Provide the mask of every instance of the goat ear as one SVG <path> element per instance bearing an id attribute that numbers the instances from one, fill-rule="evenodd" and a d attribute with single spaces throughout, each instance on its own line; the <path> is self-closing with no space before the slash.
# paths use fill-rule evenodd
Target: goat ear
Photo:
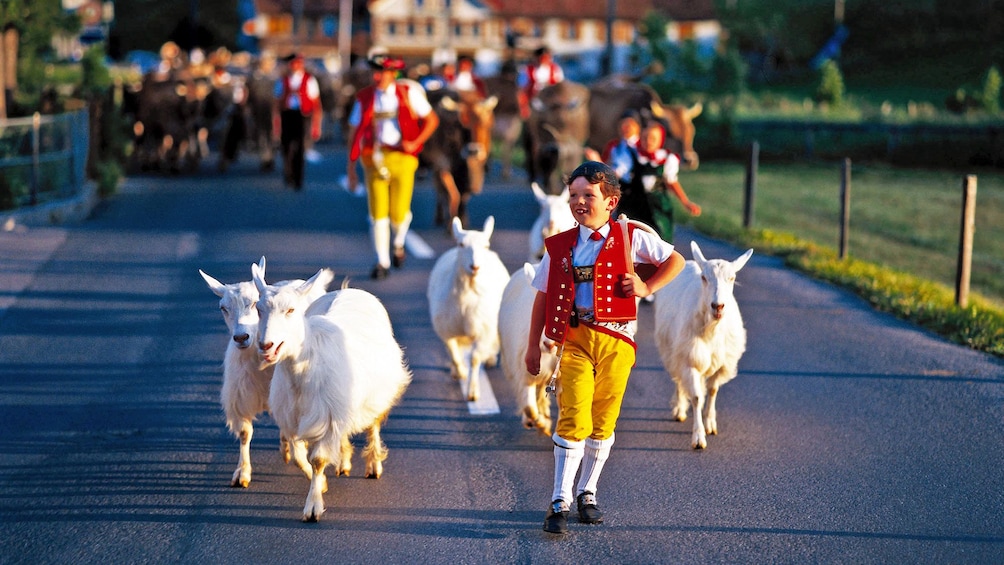
<path id="1" fill-rule="evenodd" d="M 202 277 L 205 281 L 212 292 L 219 297 L 222 298 L 224 294 L 225 290 L 225 286 L 213 277 L 207 274 L 200 269 L 199 272 Z"/>
<path id="2" fill-rule="evenodd" d="M 535 276 L 536 272 L 536 267 L 527 261 L 523 266 L 522 271 L 528 282 L 531 282 Z"/>
<path id="3" fill-rule="evenodd" d="M 739 271 L 749 260 L 753 253 L 753 249 L 750 248 L 742 255 L 732 262 L 733 267 L 735 271 Z"/>
<path id="4" fill-rule="evenodd" d="M 252 275 L 252 279 L 256 287 L 260 293 L 264 293 L 266 289 L 267 285 L 264 279 L 264 270 L 260 268 L 258 264 L 252 264 L 251 267 Z"/>
<path id="5" fill-rule="evenodd" d="M 483 228 L 483 232 L 485 237 L 490 239 L 494 229 L 495 223 L 494 216 L 489 215 L 486 219 Z"/>
<path id="6" fill-rule="evenodd" d="M 455 216 L 452 221 L 452 231 L 454 239 L 458 242 L 462 239 L 466 232 L 463 228 L 461 220 Z"/>
<path id="7" fill-rule="evenodd" d="M 310 280 L 306 281 L 313 284 L 311 286 L 321 285 L 326 291 L 329 284 L 334 280 L 335 274 L 333 270 L 326 268 L 319 270 Z"/>
<path id="8" fill-rule="evenodd" d="M 703 264 L 707 262 L 696 241 L 691 240 L 691 249 L 694 259 Z"/>
<path id="9" fill-rule="evenodd" d="M 263 277 L 266 269 L 266 259 L 264 255 L 260 258 L 260 259 L 258 263 L 263 275 Z"/>
<path id="10" fill-rule="evenodd" d="M 320 284 L 326 289 L 328 284 L 334 280 L 334 272 L 330 269 L 322 268 L 306 281 L 297 288 L 297 292 L 302 295 L 309 294 L 314 286 Z"/>
<path id="11" fill-rule="evenodd" d="M 546 194 L 540 186 L 536 181 L 531 183 L 531 189 L 536 200 L 542 205 L 546 203 L 547 199 Z"/>

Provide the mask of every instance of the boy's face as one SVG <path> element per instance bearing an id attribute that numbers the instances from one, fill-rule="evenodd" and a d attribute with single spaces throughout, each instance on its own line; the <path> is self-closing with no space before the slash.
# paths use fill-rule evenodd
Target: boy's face
<path id="1" fill-rule="evenodd" d="M 600 183 L 590 184 L 585 177 L 576 177 L 569 186 L 570 198 L 569 203 L 572 214 L 579 224 L 594 230 L 598 229 L 608 222 L 612 212 L 616 207 L 619 199 L 615 196 L 603 196 Z"/>

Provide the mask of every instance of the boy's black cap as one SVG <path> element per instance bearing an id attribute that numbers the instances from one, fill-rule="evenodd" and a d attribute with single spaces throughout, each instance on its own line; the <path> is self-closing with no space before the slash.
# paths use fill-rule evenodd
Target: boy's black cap
<path id="1" fill-rule="evenodd" d="M 604 182 L 613 187 L 619 187 L 620 183 L 615 171 L 609 166 L 601 162 L 593 161 L 585 161 L 576 168 L 568 177 L 567 184 L 570 184 L 575 178 L 582 177 L 586 179 L 590 184 Z"/>

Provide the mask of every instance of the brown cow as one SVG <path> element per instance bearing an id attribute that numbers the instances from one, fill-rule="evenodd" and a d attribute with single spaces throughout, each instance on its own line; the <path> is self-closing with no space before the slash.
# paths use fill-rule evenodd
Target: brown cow
<path id="1" fill-rule="evenodd" d="M 590 132 L 588 142 L 589 147 L 598 151 L 603 149 L 609 141 L 618 137 L 618 122 L 626 111 L 633 110 L 639 113 L 644 121 L 657 120 L 667 129 L 666 148 L 680 156 L 682 166 L 692 170 L 697 169 L 699 162 L 699 157 L 693 146 L 695 130 L 693 120 L 703 111 L 700 102 L 691 107 L 676 104 L 664 105 L 658 95 L 651 87 L 643 83 L 628 81 L 618 77 L 608 77 L 596 83 L 590 89 L 589 115 L 590 119 Z"/>
<path id="2" fill-rule="evenodd" d="M 483 98 L 474 91 L 457 92 L 449 89 L 430 90 L 427 95 L 430 103 L 439 117 L 440 125 L 426 143 L 420 156 L 421 162 L 431 169 L 437 196 L 435 219 L 437 225 L 449 225 L 453 217 L 458 217 L 464 226 L 468 226 L 467 205 L 472 196 L 480 193 L 484 184 L 487 160 L 491 150 L 491 133 L 493 125 L 493 111 L 498 101 L 495 97 Z M 409 82 L 413 88 L 421 88 L 418 84 Z"/>
<path id="3" fill-rule="evenodd" d="M 529 179 L 545 188 L 545 192 L 557 195 L 563 188 L 561 176 L 572 172 L 583 160 L 583 146 L 589 137 L 590 119 L 590 88 L 572 81 L 567 80 L 542 89 L 531 102 L 531 114 L 525 125 L 524 142 L 526 153 L 526 163 Z"/>

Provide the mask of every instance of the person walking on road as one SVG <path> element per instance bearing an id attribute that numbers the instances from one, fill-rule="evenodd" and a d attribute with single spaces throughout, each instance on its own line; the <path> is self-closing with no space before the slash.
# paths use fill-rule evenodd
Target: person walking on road
<path id="1" fill-rule="evenodd" d="M 541 361 L 540 340 L 542 334 L 560 345 L 560 371 L 557 383 L 558 420 L 552 437 L 555 463 L 552 494 L 543 527 L 546 533 L 565 534 L 574 485 L 579 523 L 599 524 L 604 521 L 596 497 L 599 476 L 614 444 L 614 432 L 630 372 L 636 358 L 634 337 L 637 327 L 638 299 L 650 295 L 673 279 L 682 269 L 686 260 L 670 244 L 630 224 L 610 221 L 620 197 L 619 181 L 613 169 L 603 163 L 587 160 L 569 175 L 570 208 L 579 225 L 545 240 L 545 253 L 532 284 L 537 291 L 532 311 L 525 364 L 529 374 L 539 374 Z M 648 279 L 640 278 L 633 267 L 636 262 L 651 265 Z M 593 281 L 616 281 L 601 284 Z M 575 477 L 582 467 L 577 484 Z"/>
<path id="2" fill-rule="evenodd" d="M 303 55 L 296 53 L 287 58 L 288 65 L 287 72 L 276 82 L 275 89 L 276 100 L 273 113 L 273 135 L 278 131 L 283 159 L 283 171 L 285 183 L 297 190 L 302 189 L 304 174 L 304 158 L 309 135 L 315 141 L 320 138 L 323 113 L 321 106 L 319 85 L 315 77 L 306 71 Z"/>
<path id="3" fill-rule="evenodd" d="M 369 61 L 374 73 L 374 83 L 358 93 L 348 121 L 350 148 L 347 171 L 348 186 L 355 187 L 358 181 L 356 162 L 361 158 L 367 192 L 372 236 L 377 262 L 371 273 L 372 279 L 383 279 L 389 274 L 389 266 L 401 267 L 405 259 L 404 243 L 412 220 L 411 204 L 419 155 L 423 146 L 439 125 L 439 120 L 420 85 L 411 81 L 397 81 L 398 73 L 404 69 L 404 61 L 385 55 L 377 55 Z"/>
<path id="4" fill-rule="evenodd" d="M 677 198 L 691 215 L 700 216 L 702 207 L 690 201 L 678 179 L 680 160 L 678 156 L 664 149 L 665 131 L 660 124 L 652 123 L 644 127 L 636 150 L 630 175 L 625 183 L 623 196 L 619 206 L 619 212 L 654 228 L 666 242 L 672 242 L 674 229 L 673 212 L 673 204 L 670 193 Z"/>

